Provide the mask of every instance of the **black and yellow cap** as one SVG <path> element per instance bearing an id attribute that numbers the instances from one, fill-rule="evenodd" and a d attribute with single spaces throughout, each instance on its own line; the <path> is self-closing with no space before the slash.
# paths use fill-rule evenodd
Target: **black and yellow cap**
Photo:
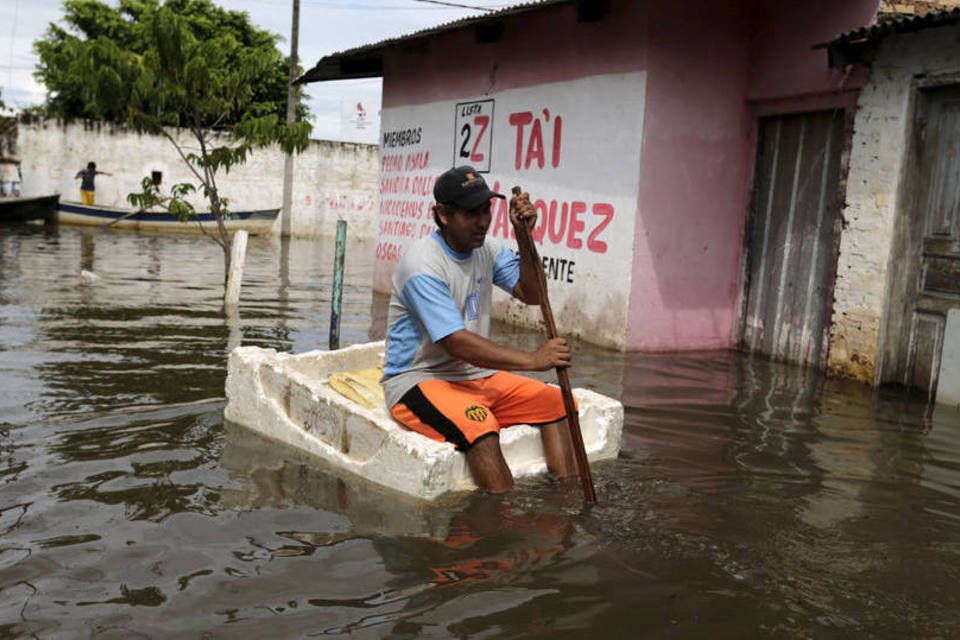
<path id="1" fill-rule="evenodd" d="M 452 204 L 462 209 L 474 209 L 494 197 L 504 199 L 504 195 L 494 192 L 489 188 L 482 175 L 472 167 L 465 165 L 448 170 L 438 177 L 434 186 L 434 197 L 437 202 L 443 204 Z"/>

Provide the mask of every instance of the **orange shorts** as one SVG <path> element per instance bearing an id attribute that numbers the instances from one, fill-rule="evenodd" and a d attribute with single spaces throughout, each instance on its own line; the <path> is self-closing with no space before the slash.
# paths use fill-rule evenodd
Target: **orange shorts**
<path id="1" fill-rule="evenodd" d="M 436 441 L 453 443 L 459 451 L 468 451 L 477 439 L 492 433 L 499 433 L 501 428 L 519 424 L 544 425 L 559 421 L 566 416 L 560 389 L 531 378 L 501 371 L 489 377 L 464 381 L 431 380 L 423 382 L 406 392 L 399 402 L 392 407 L 391 413 L 396 420 L 408 428 Z"/>

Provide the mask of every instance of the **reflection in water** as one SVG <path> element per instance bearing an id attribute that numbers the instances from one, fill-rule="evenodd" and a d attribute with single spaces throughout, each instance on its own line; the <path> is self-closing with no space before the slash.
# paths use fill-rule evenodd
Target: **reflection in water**
<path id="1" fill-rule="evenodd" d="M 84 270 L 92 272 L 95 271 L 94 265 L 95 249 L 94 232 L 86 230 L 81 233 L 80 237 L 81 243 L 80 270 Z"/>
<path id="2" fill-rule="evenodd" d="M 225 426 L 224 443 L 219 462 L 239 483 L 221 493 L 222 503 L 231 507 L 248 509 L 271 508 L 281 509 L 296 505 L 308 506 L 314 509 L 339 513 L 351 521 L 348 537 L 371 537 L 380 535 L 419 536 L 444 536 L 449 515 L 426 503 L 417 502 L 398 494 L 386 494 L 375 491 L 358 479 L 345 480 L 316 465 L 312 458 L 285 446 L 263 438 L 257 433 L 228 422 Z M 337 540 L 336 532 L 329 532 Z"/>
<path id="3" fill-rule="evenodd" d="M 219 436 L 219 404 L 206 403 L 207 413 L 197 414 L 205 407 L 194 403 L 186 406 L 171 406 L 141 413 L 99 414 L 86 420 L 68 425 L 56 424 L 48 437 L 50 454 L 62 465 L 76 463 L 77 471 L 85 469 L 93 473 L 57 484 L 52 488 L 58 501 L 89 501 L 111 505 L 123 505 L 125 517 L 130 520 L 142 519 L 160 521 L 176 513 L 191 512 L 210 513 L 219 498 L 214 490 L 204 485 L 194 471 L 216 456 Z M 124 460 L 123 469 L 110 463 L 116 460 Z"/>
<path id="4" fill-rule="evenodd" d="M 572 382 L 624 400 L 626 421 L 622 457 L 593 467 L 600 503 L 584 509 L 578 485 L 530 478 L 504 499 L 462 493 L 428 505 L 380 492 L 222 420 L 225 359 L 237 343 L 298 352 L 327 345 L 333 241 L 250 239 L 239 313 L 223 315 L 222 264 L 217 248 L 202 238 L 19 226 L 0 230 L 0 637 L 309 637 L 335 635 L 368 638 L 654 637 L 707 638 L 952 637 L 960 619 L 960 415 L 905 392 L 869 389 L 734 352 L 629 356 L 576 344 Z M 341 337 L 344 344 L 383 338 L 388 297 L 371 293 L 372 244 L 348 243 Z M 498 325 L 497 337 L 524 348 L 536 347 L 543 336 Z M 94 271 L 100 279 L 81 282 L 79 270 Z"/>
<path id="5" fill-rule="evenodd" d="M 660 513 L 662 497 L 651 499 L 649 520 L 659 529 L 669 516 L 680 556 L 703 547 L 738 585 L 729 595 L 751 593 L 753 602 L 737 604 L 744 615 L 756 615 L 756 626 L 776 637 L 800 637 L 818 628 L 817 637 L 858 633 L 891 637 L 941 634 L 957 620 L 942 607 L 958 601 L 955 574 L 960 546 L 943 543 L 960 524 L 957 496 L 960 417 L 954 412 L 931 413 L 923 399 L 902 391 L 874 390 L 844 381 L 827 381 L 802 370 L 734 354 L 701 354 L 690 356 L 651 356 L 627 367 L 624 402 L 642 408 L 639 416 L 630 410 L 631 434 L 643 434 L 632 446 L 649 454 L 640 468 L 666 497 L 666 514 Z M 953 469 L 953 478 L 944 476 L 944 468 Z M 632 563 L 650 566 L 638 557 Z"/>
<path id="6" fill-rule="evenodd" d="M 437 627 L 461 634 L 465 618 L 489 616 L 513 610 L 522 603 L 556 590 L 528 589 L 524 584 L 535 571 L 556 571 L 571 560 L 563 557 L 575 547 L 572 521 L 562 513 L 543 511 L 513 501 L 513 497 L 495 498 L 476 493 L 448 496 L 436 504 L 420 503 L 400 495 L 386 495 L 356 479 L 344 480 L 318 467 L 298 452 L 276 445 L 239 426 L 228 423 L 221 464 L 238 478 L 240 485 L 223 493 L 222 504 L 251 509 L 304 505 L 339 516 L 343 524 L 327 531 L 277 531 L 286 541 L 263 550 L 275 558 L 315 555 L 318 550 L 362 539 L 379 555 L 384 569 L 392 575 L 377 592 L 344 598 L 310 597 L 304 603 L 321 610 L 338 609 L 355 612 L 345 620 L 322 631 L 335 636 L 383 626 L 379 633 L 407 633 Z M 501 595 L 475 602 L 474 593 L 486 593 L 495 588 Z M 550 628 L 540 621 L 541 630 Z"/>

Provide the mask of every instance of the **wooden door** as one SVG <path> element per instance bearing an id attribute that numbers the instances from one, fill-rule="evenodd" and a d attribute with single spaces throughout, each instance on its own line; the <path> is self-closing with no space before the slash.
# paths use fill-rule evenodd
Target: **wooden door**
<path id="1" fill-rule="evenodd" d="M 754 194 L 747 237 L 747 291 L 742 318 L 742 346 L 748 350 L 762 353 L 774 359 L 819 367 L 824 367 L 836 263 L 836 241 L 839 225 L 837 198 L 844 115 L 842 109 L 764 118 L 760 120 Z"/>
<path id="2" fill-rule="evenodd" d="M 918 95 L 911 149 L 907 156 L 908 166 L 903 206 L 897 221 L 891 270 L 890 302 L 881 375 L 882 382 L 897 382 L 926 391 L 932 397 L 936 390 L 946 317 L 949 309 L 960 308 L 960 160 L 960 86 L 922 90 Z"/>

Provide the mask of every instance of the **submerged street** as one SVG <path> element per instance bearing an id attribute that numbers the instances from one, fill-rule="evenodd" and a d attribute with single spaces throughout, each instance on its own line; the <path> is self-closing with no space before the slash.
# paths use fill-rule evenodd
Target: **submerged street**
<path id="1" fill-rule="evenodd" d="M 876 390 L 740 353 L 622 354 L 576 343 L 570 381 L 619 399 L 626 405 L 622 457 L 592 468 L 599 504 L 584 509 L 579 484 L 527 479 L 505 498 L 455 494 L 434 505 L 408 503 L 331 474 L 317 463 L 222 419 L 228 350 L 240 343 L 297 352 L 327 348 L 334 240 L 250 238 L 238 315 L 225 317 L 222 308 L 222 253 L 209 239 L 23 225 L 0 229 L 0 637 L 58 638 L 202 637 L 549 638 L 948 638 L 960 625 L 960 413 L 926 404 L 926 396 L 895 389 Z M 341 345 L 383 338 L 387 298 L 371 291 L 375 245 L 348 239 Z M 498 338 L 528 348 L 542 340 L 537 334 L 499 325 Z"/>

